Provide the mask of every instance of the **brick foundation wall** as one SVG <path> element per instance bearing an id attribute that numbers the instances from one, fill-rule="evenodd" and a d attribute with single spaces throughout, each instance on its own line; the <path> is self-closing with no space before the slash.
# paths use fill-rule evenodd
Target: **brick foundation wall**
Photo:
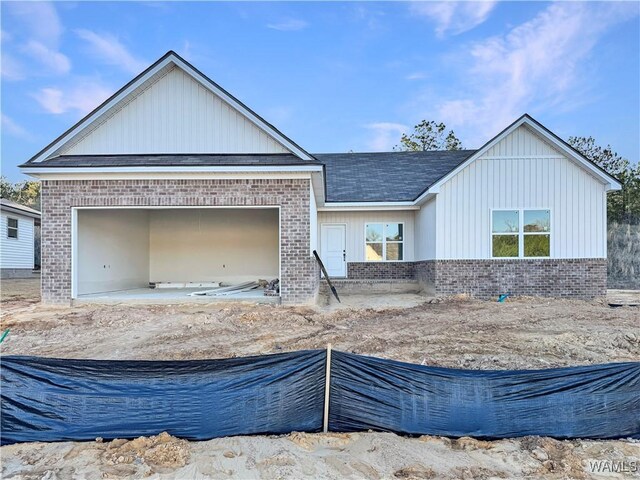
<path id="1" fill-rule="evenodd" d="M 71 299 L 71 207 L 167 206 L 280 206 L 281 218 L 281 302 L 290 304 L 311 302 L 315 300 L 319 284 L 319 274 L 316 262 L 310 255 L 310 188 L 308 179 L 282 179 L 226 180 L 210 179 L 164 180 L 46 180 L 42 182 L 42 301 L 46 303 L 68 303 Z"/>
<path id="2" fill-rule="evenodd" d="M 504 293 L 519 295 L 550 297 L 593 298 L 606 295 L 607 281 L 607 259 L 537 259 L 493 260 L 432 260 L 412 262 L 348 262 L 348 280 L 417 280 L 425 292 L 439 296 L 445 296 L 457 294 L 468 294 L 478 298 L 492 298 Z"/>
<path id="3" fill-rule="evenodd" d="M 415 273 L 414 262 L 348 262 L 347 267 L 347 279 L 382 279 L 386 280 L 409 279 L 415 279 Z"/>
<path id="4" fill-rule="evenodd" d="M 421 285 L 428 286 L 435 286 L 435 261 L 428 260 L 426 261 L 421 261 L 415 262 L 415 267 L 416 279 Z"/>
<path id="5" fill-rule="evenodd" d="M 441 296 L 464 293 L 480 298 L 495 297 L 503 293 L 519 295 L 554 297 L 592 298 L 606 295 L 607 280 L 607 259 L 539 259 L 497 260 L 439 260 L 434 262 L 435 272 L 435 290 L 437 295 Z"/>

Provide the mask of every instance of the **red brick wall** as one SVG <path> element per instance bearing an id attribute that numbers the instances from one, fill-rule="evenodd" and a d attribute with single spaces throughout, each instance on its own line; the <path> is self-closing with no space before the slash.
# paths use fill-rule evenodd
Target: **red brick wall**
<path id="1" fill-rule="evenodd" d="M 42 300 L 46 303 L 69 303 L 71 296 L 71 207 L 92 206 L 116 207 L 114 206 L 280 206 L 281 216 L 281 295 L 283 303 L 306 303 L 314 300 L 318 290 L 319 279 L 318 268 L 309 251 L 310 237 L 310 188 L 308 179 L 266 179 L 244 180 L 189 179 L 188 180 L 47 180 L 42 182 Z"/>

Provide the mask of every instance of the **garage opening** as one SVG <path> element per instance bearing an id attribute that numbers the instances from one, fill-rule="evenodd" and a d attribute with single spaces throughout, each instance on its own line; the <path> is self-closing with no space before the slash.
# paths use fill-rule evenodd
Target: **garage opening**
<path id="1" fill-rule="evenodd" d="M 279 208 L 145 208 L 77 209 L 73 262 L 74 298 L 78 300 L 115 302 L 138 301 L 157 302 L 239 300 L 274 302 L 279 300 L 280 244 Z"/>

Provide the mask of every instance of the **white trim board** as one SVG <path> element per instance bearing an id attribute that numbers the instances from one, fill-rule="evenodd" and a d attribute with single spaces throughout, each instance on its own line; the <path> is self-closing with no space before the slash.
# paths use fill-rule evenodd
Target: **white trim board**
<path id="1" fill-rule="evenodd" d="M 116 210 L 120 209 L 135 210 L 199 209 L 278 209 L 278 242 L 280 292 L 279 297 L 281 297 L 282 285 L 282 210 L 280 205 L 216 206 L 135 206 L 83 206 L 71 207 L 71 300 L 77 300 L 78 296 L 77 290 L 78 284 L 78 261 L 77 257 L 78 253 L 78 210 Z"/>
<path id="2" fill-rule="evenodd" d="M 32 158 L 29 162 L 37 163 L 54 155 L 67 144 L 88 132 L 93 124 L 100 121 L 103 116 L 110 113 L 143 85 L 173 66 L 179 68 L 244 116 L 255 125 L 273 138 L 285 148 L 303 160 L 313 160 L 312 156 L 284 135 L 245 105 L 203 74 L 173 51 L 170 51 L 126 85 L 106 101 L 64 133 Z"/>
<path id="3" fill-rule="evenodd" d="M 142 166 L 130 167 L 31 167 L 23 168 L 23 172 L 33 176 L 37 176 L 65 174 L 70 175 L 86 173 L 89 174 L 98 174 L 125 173 L 129 174 L 142 173 L 146 175 L 160 173 L 178 173 L 182 174 L 195 173 L 238 173 L 242 174 L 257 173 L 284 173 L 315 172 L 322 173 L 322 165 L 302 165 L 300 166 L 257 166 L 253 167 L 243 166 L 208 166 L 194 167 L 188 166 L 146 167 Z"/>

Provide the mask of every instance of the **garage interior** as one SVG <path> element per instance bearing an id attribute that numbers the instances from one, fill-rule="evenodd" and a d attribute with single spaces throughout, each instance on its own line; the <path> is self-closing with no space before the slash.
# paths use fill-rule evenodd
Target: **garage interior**
<path id="1" fill-rule="evenodd" d="M 222 287 L 261 280 L 271 281 L 279 278 L 280 265 L 279 242 L 279 208 L 145 208 L 78 209 L 75 252 L 74 259 L 75 299 L 82 301 L 118 302 L 123 301 L 179 302 L 233 300 L 247 300 L 271 303 L 279 301 L 279 296 L 265 296 L 263 287 L 221 296 L 193 296 L 189 293 L 211 290 L 218 281 Z"/>

